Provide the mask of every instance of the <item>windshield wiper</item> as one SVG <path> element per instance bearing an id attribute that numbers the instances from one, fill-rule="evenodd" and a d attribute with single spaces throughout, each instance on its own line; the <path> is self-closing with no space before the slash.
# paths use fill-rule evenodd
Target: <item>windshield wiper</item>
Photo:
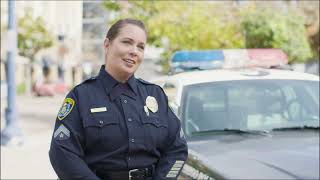
<path id="1" fill-rule="evenodd" d="M 278 131 L 293 130 L 306 130 L 304 129 L 313 130 L 318 130 L 320 129 L 319 126 L 309 126 L 305 125 L 304 126 L 300 126 L 284 127 L 271 129 L 274 131 Z"/>
<path id="2" fill-rule="evenodd" d="M 223 131 L 231 132 L 240 133 L 256 134 L 269 134 L 269 131 L 265 130 L 247 130 L 237 129 L 233 129 L 225 128 Z"/>
<path id="3" fill-rule="evenodd" d="M 229 132 L 233 133 L 246 134 L 252 134 L 265 135 L 269 134 L 269 131 L 265 130 L 248 130 L 236 129 L 232 129 L 226 128 L 224 129 L 220 129 L 208 130 L 204 131 L 194 132 L 194 134 L 202 134 L 216 132 Z"/>

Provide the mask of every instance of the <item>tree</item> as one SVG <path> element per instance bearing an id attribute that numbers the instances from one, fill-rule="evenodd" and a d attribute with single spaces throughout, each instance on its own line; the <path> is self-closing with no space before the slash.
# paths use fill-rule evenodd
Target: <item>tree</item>
<path id="1" fill-rule="evenodd" d="M 124 17 L 136 18 L 144 21 L 148 28 L 148 39 L 149 43 L 157 47 L 161 47 L 165 48 L 165 52 L 162 56 L 162 64 L 166 73 L 169 69 L 170 57 L 175 51 L 185 49 L 191 50 L 202 49 L 244 48 L 244 40 L 240 25 L 234 15 L 230 12 L 230 16 L 225 16 L 225 12 L 229 7 L 223 5 L 218 3 L 201 1 L 200 2 L 184 1 L 140 1 L 118 2 L 112 2 L 108 1 L 104 3 L 105 7 L 118 13 L 118 18 L 126 18 Z"/>
<path id="2" fill-rule="evenodd" d="M 33 14 L 31 9 L 27 9 L 26 12 L 25 16 L 24 16 L 18 20 L 18 44 L 19 54 L 26 57 L 30 59 L 32 63 L 33 63 L 35 59 L 35 55 L 42 49 L 47 48 L 52 46 L 53 44 L 54 39 L 52 34 L 47 30 L 46 25 L 42 17 L 33 18 Z"/>
<path id="3" fill-rule="evenodd" d="M 41 50 L 52 46 L 54 42 L 53 35 L 47 30 L 46 25 L 42 17 L 36 17 L 38 18 L 33 17 L 32 9 L 26 9 L 26 12 L 24 16 L 18 20 L 18 47 L 20 55 L 26 57 L 30 60 L 30 65 L 27 69 L 26 78 L 27 91 L 30 92 L 31 90 L 31 86 L 33 86 L 35 81 L 33 74 L 33 62 L 34 64 L 36 54 Z"/>
<path id="4" fill-rule="evenodd" d="M 298 6 L 298 7 L 302 12 L 304 16 L 307 30 L 307 33 L 310 43 L 313 54 L 313 60 L 318 60 L 319 62 L 320 44 L 320 28 L 319 5 L 319 1 L 299 1 Z"/>
<path id="5" fill-rule="evenodd" d="M 284 50 L 288 55 L 289 59 L 289 63 L 298 62 L 306 62 L 312 55 L 309 43 L 306 34 L 306 29 L 304 25 L 304 20 L 302 16 L 291 11 L 286 12 L 274 11 L 270 9 L 261 9 L 257 8 L 252 10 L 245 14 L 242 23 L 242 27 L 245 33 L 246 45 L 247 48 L 280 48 Z"/>

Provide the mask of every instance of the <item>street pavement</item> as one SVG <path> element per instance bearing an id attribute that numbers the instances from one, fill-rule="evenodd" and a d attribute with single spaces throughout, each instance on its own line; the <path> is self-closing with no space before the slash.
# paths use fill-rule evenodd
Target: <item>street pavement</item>
<path id="1" fill-rule="evenodd" d="M 64 94 L 59 96 L 51 97 L 19 96 L 17 98 L 17 106 L 19 126 L 22 132 L 23 144 L 22 146 L 1 146 L 1 179 L 56 179 L 57 177 L 50 164 L 48 154 L 49 147 L 56 115 L 64 98 Z M 5 110 L 6 103 L 3 98 L 1 101 L 1 129 L 5 128 L 4 108 Z"/>

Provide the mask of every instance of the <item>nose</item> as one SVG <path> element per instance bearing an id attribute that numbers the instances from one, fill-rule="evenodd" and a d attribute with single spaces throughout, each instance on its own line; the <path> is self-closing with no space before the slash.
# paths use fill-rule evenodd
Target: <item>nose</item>
<path id="1" fill-rule="evenodd" d="M 137 56 L 138 54 L 138 47 L 132 46 L 132 48 L 130 48 L 130 53 L 129 51 L 130 55 Z"/>

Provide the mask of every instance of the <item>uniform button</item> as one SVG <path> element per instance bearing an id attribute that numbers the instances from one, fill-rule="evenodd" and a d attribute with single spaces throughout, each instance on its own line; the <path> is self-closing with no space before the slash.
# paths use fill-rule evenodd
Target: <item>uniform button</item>
<path id="1" fill-rule="evenodd" d="M 130 118 L 128 118 L 128 121 L 131 122 L 133 120 Z"/>
<path id="2" fill-rule="evenodd" d="M 101 124 L 105 123 L 103 121 L 99 121 L 100 125 Z"/>
<path id="3" fill-rule="evenodd" d="M 122 102 L 127 103 L 127 100 L 126 99 Z"/>
<path id="4" fill-rule="evenodd" d="M 133 144 L 135 140 L 133 139 L 131 139 L 131 141 Z"/>

